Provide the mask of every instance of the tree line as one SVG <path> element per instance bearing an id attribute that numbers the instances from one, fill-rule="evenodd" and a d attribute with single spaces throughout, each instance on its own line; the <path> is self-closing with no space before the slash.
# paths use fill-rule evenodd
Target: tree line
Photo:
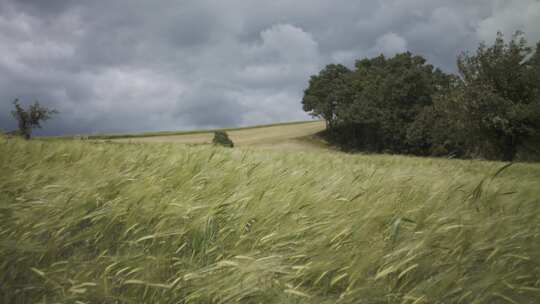
<path id="1" fill-rule="evenodd" d="M 540 42 L 533 48 L 529 47 L 523 33 L 517 31 L 508 42 L 499 31 L 492 46 L 481 43 L 474 53 L 462 53 L 457 59 L 457 75 L 446 73 L 430 64 L 421 56 L 406 52 L 388 58 L 382 55 L 373 58 L 358 60 L 353 70 L 339 64 L 329 64 L 310 80 L 302 101 L 304 110 L 314 116 L 326 120 L 327 129 L 323 135 L 331 142 L 346 150 L 354 150 L 434 156 L 468 157 L 513 161 L 520 150 L 535 150 L 540 133 Z"/>

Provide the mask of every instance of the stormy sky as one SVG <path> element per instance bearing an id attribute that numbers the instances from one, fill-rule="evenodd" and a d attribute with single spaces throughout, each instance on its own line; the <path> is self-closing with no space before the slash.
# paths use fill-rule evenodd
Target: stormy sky
<path id="1" fill-rule="evenodd" d="M 18 97 L 24 104 L 38 99 L 44 105 L 55 108 L 62 113 L 45 124 L 39 135 L 170 130 L 239 126 L 308 119 L 301 109 L 301 98 L 310 76 L 329 63 L 342 63 L 352 67 L 355 60 L 380 54 L 390 55 L 407 50 L 423 55 L 433 64 L 449 72 L 455 71 L 455 58 L 461 51 L 474 50 L 480 41 L 491 42 L 499 29 L 509 36 L 516 30 L 522 30 L 531 43 L 540 41 L 540 1 L 536 0 L 324 0 L 154 0 L 0 0 L 0 129 L 9 130 L 17 127 L 10 115 L 13 100 Z"/>

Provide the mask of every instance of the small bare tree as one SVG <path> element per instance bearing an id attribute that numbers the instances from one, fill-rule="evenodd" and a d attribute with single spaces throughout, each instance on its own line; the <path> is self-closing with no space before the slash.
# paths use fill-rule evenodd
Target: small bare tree
<path id="1" fill-rule="evenodd" d="M 41 128 L 41 122 L 45 121 L 51 118 L 52 115 L 59 113 L 54 109 L 49 109 L 40 105 L 38 101 L 28 107 L 28 109 L 24 109 L 19 103 L 17 98 L 13 103 L 16 109 L 11 112 L 13 116 L 18 122 L 19 133 L 27 140 L 31 138 L 31 133 L 34 128 Z"/>

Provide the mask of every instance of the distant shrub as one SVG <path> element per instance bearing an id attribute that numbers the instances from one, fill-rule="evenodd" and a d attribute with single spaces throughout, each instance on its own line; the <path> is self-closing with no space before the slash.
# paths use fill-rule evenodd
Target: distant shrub
<path id="1" fill-rule="evenodd" d="M 87 135 L 74 135 L 72 138 L 75 140 L 88 140 L 89 138 L 89 136 Z"/>
<path id="2" fill-rule="evenodd" d="M 232 148 L 234 145 L 233 141 L 229 138 L 227 133 L 224 131 L 217 131 L 215 132 L 214 133 L 213 144 Z"/>

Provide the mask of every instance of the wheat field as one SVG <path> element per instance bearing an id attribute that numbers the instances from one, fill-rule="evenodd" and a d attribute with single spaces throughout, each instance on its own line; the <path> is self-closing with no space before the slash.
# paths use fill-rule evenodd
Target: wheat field
<path id="1" fill-rule="evenodd" d="M 330 146 L 320 138 L 316 137 L 317 133 L 325 130 L 325 125 L 324 121 L 307 121 L 303 122 L 289 123 L 232 129 L 224 129 L 233 141 L 236 147 L 240 147 L 270 150 L 293 151 L 302 151 L 306 150 L 319 151 L 330 151 Z M 173 132 L 167 133 L 161 132 L 146 134 L 133 134 L 114 136 L 110 138 L 106 136 L 101 137 L 114 142 L 133 143 L 171 143 L 194 144 L 208 144 L 212 142 L 213 134 L 213 130 L 208 131 L 186 132 Z"/>
<path id="2" fill-rule="evenodd" d="M 540 298 L 540 165 L 440 159 L 384 155 L 349 155 L 336 153 L 290 152 L 219 148 L 208 145 L 192 146 L 170 143 L 134 144 L 81 141 L 26 141 L 0 139 L 0 303 L 416 303 L 538 303 Z"/>

